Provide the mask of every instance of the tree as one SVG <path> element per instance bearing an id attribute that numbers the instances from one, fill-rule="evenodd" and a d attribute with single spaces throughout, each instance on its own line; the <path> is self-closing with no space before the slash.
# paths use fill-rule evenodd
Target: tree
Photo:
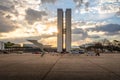
<path id="1" fill-rule="evenodd" d="M 14 45 L 14 43 L 8 41 L 8 42 L 5 43 L 5 47 L 10 47 Z"/>
<path id="2" fill-rule="evenodd" d="M 120 51 L 120 41 L 116 40 L 112 40 L 114 41 L 112 42 L 114 51 Z"/>
<path id="3" fill-rule="evenodd" d="M 120 42 L 120 41 L 116 40 L 113 40 L 114 47 L 115 46 L 119 46 Z"/>

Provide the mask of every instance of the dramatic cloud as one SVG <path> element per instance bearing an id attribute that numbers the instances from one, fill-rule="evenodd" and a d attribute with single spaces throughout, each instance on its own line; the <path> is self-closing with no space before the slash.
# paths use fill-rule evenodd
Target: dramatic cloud
<path id="1" fill-rule="evenodd" d="M 101 38 L 105 38 L 109 36 L 109 39 L 112 39 L 114 35 L 114 39 L 120 39 L 118 36 L 119 36 L 120 32 L 120 7 L 120 0 L 0 0 L 0 40 L 7 41 L 5 40 L 10 41 L 18 43 L 22 43 L 26 42 L 26 39 L 35 39 L 41 41 L 42 43 L 49 44 L 56 44 L 57 39 L 57 8 L 61 8 L 65 11 L 66 8 L 71 8 L 72 10 L 72 41 L 77 45 L 81 44 L 82 43 L 88 42 L 92 40 L 100 39 Z M 8 36 L 11 35 L 13 36 Z"/>
<path id="2" fill-rule="evenodd" d="M 13 24 L 12 22 L 5 18 L 1 16 L 0 17 L 0 33 L 3 32 L 8 32 L 12 31 L 16 28 Z"/>
<path id="3" fill-rule="evenodd" d="M 55 34 L 50 34 L 52 35 L 48 34 L 42 34 L 44 35 L 40 35 L 36 36 L 37 35 L 26 37 L 17 37 L 6 39 L 1 39 L 1 40 L 6 42 L 10 41 L 16 43 L 20 43 L 29 42 L 26 40 L 38 40 L 44 44 L 49 43 L 49 40 L 48 39 L 52 37 L 55 37 L 57 35 Z M 3 36 L 1 35 L 0 35 L 1 38 Z M 45 39 L 45 43 L 44 41 Z M 52 40 L 50 41 L 52 42 Z M 50 44 L 52 45 L 54 44 Z"/>
<path id="4" fill-rule="evenodd" d="M 11 11 L 11 8 L 1 5 L 0 6 L 0 10 L 7 11 Z"/>
<path id="5" fill-rule="evenodd" d="M 108 25 L 98 26 L 95 28 L 89 28 L 88 30 L 97 31 L 100 32 L 98 31 L 106 32 L 106 34 L 115 34 L 119 33 L 120 29 L 120 25 L 116 24 L 106 24 Z"/>
<path id="6" fill-rule="evenodd" d="M 87 38 L 97 39 L 101 37 L 99 36 L 94 34 L 90 34 L 86 31 L 87 29 L 87 28 L 83 30 L 82 28 L 76 28 L 72 30 L 72 40 L 73 42 L 81 40 L 85 40 Z M 93 29 L 94 29 L 94 28 L 93 27 Z"/>
<path id="7" fill-rule="evenodd" d="M 8 0 L 0 0 L 0 11 L 3 11 L 15 13 L 15 7 L 12 1 Z"/>
<path id="8" fill-rule="evenodd" d="M 83 29 L 79 28 L 76 28 L 72 30 L 72 34 L 83 34 L 84 33 L 85 34 L 86 33 Z"/>
<path id="9" fill-rule="evenodd" d="M 38 21 L 42 19 L 42 16 L 47 16 L 47 13 L 44 11 L 37 11 L 29 8 L 29 9 L 26 10 L 26 20 L 30 23 L 35 23 L 33 22 Z"/>
<path id="10" fill-rule="evenodd" d="M 88 37 L 88 35 L 86 31 L 80 28 L 76 28 L 72 30 L 72 35 L 73 33 L 72 38 L 73 36 L 72 40 L 73 42 L 76 41 L 81 40 L 79 39 L 83 40 Z"/>

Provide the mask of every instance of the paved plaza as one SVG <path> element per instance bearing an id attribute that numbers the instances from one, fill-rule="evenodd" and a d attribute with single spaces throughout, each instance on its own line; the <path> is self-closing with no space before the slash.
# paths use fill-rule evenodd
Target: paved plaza
<path id="1" fill-rule="evenodd" d="M 83 54 L 80 55 L 76 54 L 68 54 L 60 55 L 54 54 L 56 55 L 46 54 L 42 57 L 41 58 L 40 54 L 29 54 L 25 53 L 27 54 L 0 54 L 0 80 L 120 80 L 120 53 L 110 54 L 101 54 L 101 56 L 87 56 Z"/>

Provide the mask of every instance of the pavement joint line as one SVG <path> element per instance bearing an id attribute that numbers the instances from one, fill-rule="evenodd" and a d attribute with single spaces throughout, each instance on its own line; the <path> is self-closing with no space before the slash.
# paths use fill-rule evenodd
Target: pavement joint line
<path id="1" fill-rule="evenodd" d="M 88 59 L 86 60 L 93 64 L 103 69 L 103 70 L 107 70 L 106 71 L 111 73 L 115 75 L 120 78 L 120 75 L 119 75 L 113 71 L 102 66 L 97 64 L 96 63 L 91 61 Z"/>
<path id="2" fill-rule="evenodd" d="M 42 78 L 41 80 L 45 80 L 45 79 L 52 70 L 57 63 L 62 57 L 61 55 L 51 67 L 48 71 L 47 73 L 46 71 L 46 73 Z"/>

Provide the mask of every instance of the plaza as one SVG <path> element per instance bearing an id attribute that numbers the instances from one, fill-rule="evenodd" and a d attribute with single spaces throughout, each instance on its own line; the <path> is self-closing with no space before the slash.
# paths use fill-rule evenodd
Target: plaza
<path id="1" fill-rule="evenodd" d="M 0 80 L 120 80 L 120 54 L 118 53 L 111 53 L 101 54 L 101 56 L 87 56 L 83 54 L 50 54 L 52 53 L 46 54 L 42 57 L 39 55 L 41 54 L 22 53 L 24 54 L 0 54 Z"/>

